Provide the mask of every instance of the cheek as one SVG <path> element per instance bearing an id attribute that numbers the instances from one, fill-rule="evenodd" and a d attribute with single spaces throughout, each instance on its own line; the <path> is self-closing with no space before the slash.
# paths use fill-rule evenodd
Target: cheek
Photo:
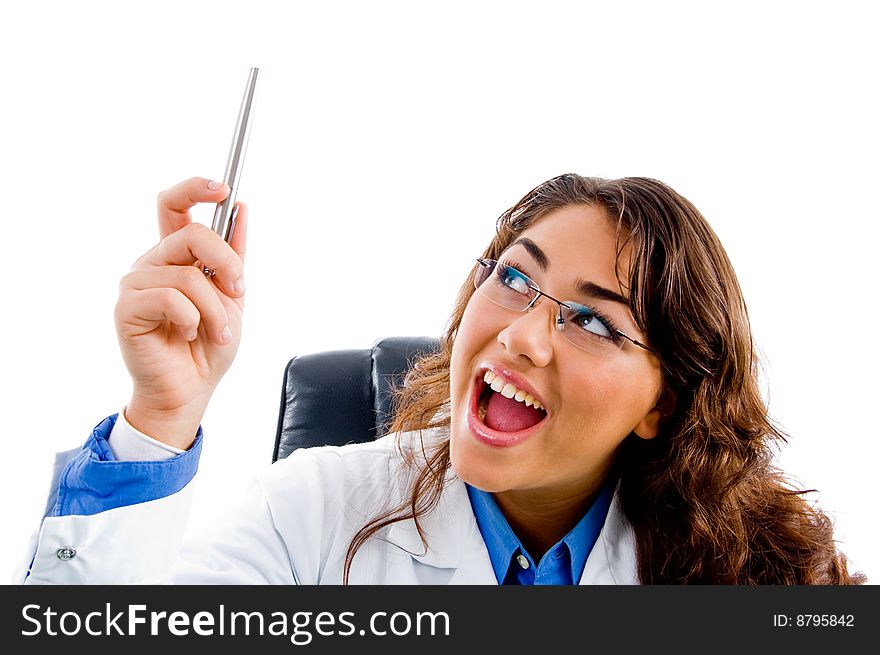
<path id="1" fill-rule="evenodd" d="M 625 436 L 636 426 L 653 406 L 654 382 L 642 371 L 636 371 L 609 365 L 594 365 L 586 375 L 581 371 L 568 371 L 566 378 L 573 381 L 569 388 L 576 390 L 563 399 L 565 406 L 573 411 L 567 413 L 566 422 L 572 430 L 581 430 L 597 435 L 596 428 L 602 428 L 601 433 L 607 431 L 616 437 Z"/>
<path id="2" fill-rule="evenodd" d="M 479 339 L 486 329 L 485 323 L 486 313 L 480 311 L 476 297 L 472 297 L 468 303 L 462 316 L 456 338 L 456 345 L 460 342 L 466 345 Z"/>
<path id="3" fill-rule="evenodd" d="M 588 432 L 592 433 L 596 427 L 602 425 L 609 417 L 609 413 L 613 411 L 615 394 L 613 390 L 608 388 L 607 380 L 613 380 L 613 376 L 604 371 L 593 369 L 585 379 L 582 375 L 575 379 L 572 375 L 564 376 L 563 380 L 567 378 L 570 382 L 563 382 L 565 388 L 569 391 L 563 395 L 562 401 L 565 415 L 565 422 L 567 426 L 576 430 L 582 429 Z"/>
<path id="4" fill-rule="evenodd" d="M 454 398 L 462 380 L 468 381 L 472 372 L 474 358 L 487 344 L 492 342 L 497 334 L 497 327 L 490 324 L 487 313 L 481 311 L 473 296 L 465 310 L 455 338 L 450 365 L 450 377 Z"/>

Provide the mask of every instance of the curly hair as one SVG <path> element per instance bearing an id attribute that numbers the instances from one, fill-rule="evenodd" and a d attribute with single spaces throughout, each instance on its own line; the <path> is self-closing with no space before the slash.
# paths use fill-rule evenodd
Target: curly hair
<path id="1" fill-rule="evenodd" d="M 496 259 L 526 229 L 551 211 L 574 204 L 601 207 L 616 226 L 618 281 L 629 290 L 630 312 L 661 361 L 663 386 L 677 401 L 656 439 L 646 440 L 630 435 L 621 445 L 615 461 L 621 506 L 636 535 L 638 577 L 643 584 L 861 584 L 866 577 L 848 572 L 846 557 L 836 549 L 831 519 L 803 497 L 811 491 L 794 487 L 772 463 L 772 447 L 787 437 L 770 419 L 759 388 L 759 370 L 746 307 L 736 276 L 720 241 L 698 210 L 686 199 L 656 179 L 633 177 L 611 180 L 566 174 L 540 184 L 498 218 L 495 235 L 482 257 Z M 353 538 L 346 555 L 344 580 L 346 584 L 354 555 L 366 540 L 391 523 L 412 518 L 427 548 L 419 518 L 436 506 L 449 473 L 449 372 L 455 337 L 474 287 L 470 278 L 463 285 L 437 352 L 417 360 L 398 393 L 392 431 L 401 432 L 438 428 L 447 437 L 423 447 L 424 457 L 404 502 L 372 519 Z M 629 270 L 620 270 L 623 251 L 628 252 Z"/>

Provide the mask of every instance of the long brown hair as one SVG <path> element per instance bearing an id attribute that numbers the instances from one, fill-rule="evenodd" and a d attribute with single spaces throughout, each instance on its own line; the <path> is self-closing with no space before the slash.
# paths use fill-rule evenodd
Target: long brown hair
<path id="1" fill-rule="evenodd" d="M 616 467 L 620 476 L 619 498 L 636 537 L 638 574 L 642 583 L 847 584 L 864 582 L 864 575 L 848 573 L 846 557 L 835 547 L 831 519 L 809 503 L 772 463 L 772 446 L 787 438 L 770 419 L 759 389 L 759 371 L 746 308 L 733 268 L 717 236 L 692 203 L 658 180 L 634 177 L 610 180 L 566 174 L 539 185 L 498 218 L 495 237 L 482 256 L 495 259 L 528 227 L 551 211 L 574 204 L 602 207 L 617 228 L 618 265 L 625 248 L 629 254 L 629 271 L 617 270 L 620 285 L 629 290 L 631 314 L 661 360 L 663 384 L 676 400 L 676 407 L 656 439 L 645 440 L 629 435 L 620 448 Z M 438 351 L 417 361 L 399 392 L 392 430 L 400 432 L 437 428 L 446 437 L 422 446 L 423 456 L 404 502 L 374 518 L 354 536 L 346 556 L 343 582 L 347 583 L 354 555 L 369 538 L 391 523 L 412 518 L 427 549 L 419 518 L 435 507 L 449 473 L 449 368 L 456 334 L 474 287 L 469 277 L 461 289 Z"/>

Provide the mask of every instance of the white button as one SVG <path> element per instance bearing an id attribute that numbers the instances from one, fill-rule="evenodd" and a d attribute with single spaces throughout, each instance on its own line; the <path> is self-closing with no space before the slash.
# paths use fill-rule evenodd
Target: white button
<path id="1" fill-rule="evenodd" d="M 66 561 L 73 560 L 76 556 L 76 550 L 69 546 L 59 548 L 56 552 L 56 555 L 59 560 Z"/>
<path id="2" fill-rule="evenodd" d="M 517 554 L 516 560 L 523 570 L 527 570 L 529 567 L 529 563 L 526 557 L 522 554 Z"/>

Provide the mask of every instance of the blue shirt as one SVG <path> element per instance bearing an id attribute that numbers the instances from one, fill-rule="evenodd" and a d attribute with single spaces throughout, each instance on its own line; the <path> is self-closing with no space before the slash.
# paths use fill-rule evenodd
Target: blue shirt
<path id="1" fill-rule="evenodd" d="M 588 557 L 604 524 L 613 495 L 616 480 L 610 480 L 604 486 L 586 513 L 570 532 L 545 553 L 537 565 L 511 528 L 496 502 L 493 495 L 466 484 L 467 490 L 478 526 L 488 550 L 498 584 L 515 585 L 570 585 L 579 583 Z"/>
<path id="2" fill-rule="evenodd" d="M 118 417 L 116 413 L 105 419 L 95 427 L 80 451 L 65 467 L 60 477 L 56 502 L 50 516 L 90 515 L 111 509 L 153 500 L 173 494 L 182 489 L 195 476 L 202 447 L 202 430 L 200 426 L 195 440 L 189 450 L 168 460 L 162 461 L 116 461 L 107 440 Z"/>

